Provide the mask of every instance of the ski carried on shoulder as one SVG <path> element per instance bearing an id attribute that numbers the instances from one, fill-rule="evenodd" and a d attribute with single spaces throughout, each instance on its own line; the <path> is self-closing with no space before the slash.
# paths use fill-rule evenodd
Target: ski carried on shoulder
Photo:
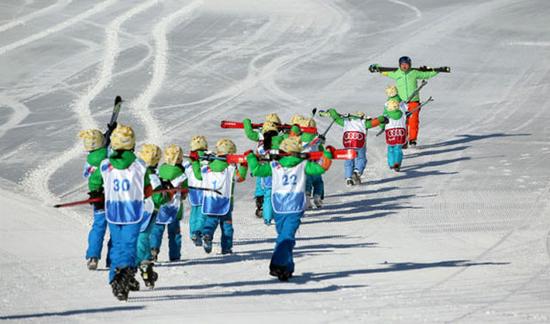
<path id="1" fill-rule="evenodd" d="M 110 120 L 107 126 L 108 128 L 104 135 L 104 146 L 107 147 L 110 145 L 110 136 L 116 125 L 121 108 L 123 101 L 121 97 L 122 96 L 116 96 L 114 103 L 113 109 Z"/>
<path id="2" fill-rule="evenodd" d="M 431 72 L 431 71 L 443 73 L 449 73 L 451 72 L 451 68 L 447 66 L 439 67 L 435 67 L 421 66 L 419 67 L 414 67 L 410 69 L 413 70 L 417 70 L 423 72 Z M 391 72 L 395 71 L 399 69 L 398 67 L 385 67 L 377 66 L 374 64 L 370 66 L 369 67 L 369 71 L 372 73 L 387 72 Z"/>
<path id="3" fill-rule="evenodd" d="M 267 161 L 278 160 L 281 158 L 289 156 L 294 156 L 303 159 L 314 161 L 321 159 L 324 155 L 324 151 L 316 151 L 314 152 L 300 153 L 296 153 L 290 154 L 288 153 L 272 154 L 264 156 L 256 156 L 262 161 Z M 357 152 L 352 149 L 333 149 L 335 150 L 330 150 L 333 160 L 349 160 L 357 158 Z M 242 164 L 247 162 L 245 154 L 230 154 L 222 157 L 215 157 L 214 159 L 224 160 L 228 163 L 233 164 Z"/>
<path id="4" fill-rule="evenodd" d="M 179 192 L 186 193 L 190 190 L 188 189 L 207 191 L 211 191 L 221 195 L 221 193 L 218 189 L 198 187 L 189 186 L 188 188 L 176 188 L 160 189 L 152 191 L 152 194 L 165 193 L 175 193 Z M 74 206 L 102 202 L 105 200 L 101 197 L 95 197 L 97 198 L 92 198 L 76 201 L 65 203 L 57 204 L 52 207 L 56 208 L 72 207 Z"/>
<path id="5" fill-rule="evenodd" d="M 221 128 L 230 129 L 243 129 L 244 127 L 244 123 L 235 121 L 222 121 L 221 124 Z M 308 133 L 312 133 L 313 134 L 317 132 L 317 128 L 315 127 L 305 127 L 299 126 L 302 132 Z M 293 125 L 285 124 L 282 124 L 277 126 L 281 129 L 291 129 Z M 256 129 L 263 127 L 263 123 L 254 123 L 253 122 L 252 127 Z"/>

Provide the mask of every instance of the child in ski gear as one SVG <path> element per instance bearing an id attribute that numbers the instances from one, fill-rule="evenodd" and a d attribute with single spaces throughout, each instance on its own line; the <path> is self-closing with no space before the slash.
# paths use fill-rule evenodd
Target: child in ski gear
<path id="1" fill-rule="evenodd" d="M 104 204 L 112 242 L 112 249 L 110 255 L 112 261 L 109 276 L 109 282 L 116 297 L 121 300 L 127 300 L 129 291 L 139 289 L 139 283 L 134 279 L 137 254 L 137 242 L 144 213 L 144 199 L 151 195 L 152 190 L 149 178 L 149 171 L 144 163 L 134 155 L 135 140 L 134 131 L 130 127 L 119 124 L 110 136 L 112 152 L 109 157 L 100 163 L 100 177 L 91 176 L 89 186 L 92 192 L 102 193 L 104 191 Z"/>
<path id="2" fill-rule="evenodd" d="M 348 116 L 343 116 L 334 109 L 330 109 L 328 112 L 329 116 L 334 120 L 336 124 L 343 127 L 343 147 L 354 149 L 357 153 L 357 157 L 353 160 L 346 160 L 344 164 L 344 171 L 347 186 L 357 185 L 361 182 L 361 178 L 367 163 L 367 137 L 368 129 L 379 125 L 379 121 L 376 119 L 372 119 L 365 116 L 365 113 L 359 111 Z"/>
<path id="3" fill-rule="evenodd" d="M 202 213 L 203 197 L 203 191 L 189 188 L 189 192 L 188 197 L 191 208 L 189 221 L 190 237 L 195 246 L 202 246 L 202 240 L 204 225 L 207 217 Z M 206 137 L 199 135 L 192 137 L 190 144 L 191 151 L 191 155 L 195 155 L 198 157 L 204 156 L 208 149 Z M 188 186 L 199 187 L 203 187 L 202 181 L 197 179 L 194 174 L 192 167 L 192 164 L 189 160 L 184 163 L 185 173 L 188 180 Z M 209 163 L 205 160 L 200 160 L 202 166 Z"/>
<path id="4" fill-rule="evenodd" d="M 416 69 L 411 69 L 411 61 L 410 57 L 404 56 L 399 59 L 399 69 L 392 72 L 381 72 L 381 74 L 395 80 L 398 94 L 401 100 L 407 100 L 417 87 L 417 81 L 421 79 L 428 79 L 435 76 L 439 73 L 435 71 L 420 71 Z M 420 111 L 416 110 L 407 118 L 408 128 L 409 145 L 416 146 L 419 129 L 419 117 Z M 412 111 L 418 107 L 420 102 L 419 95 L 414 96 L 408 104 L 408 111 Z"/>
<path id="5" fill-rule="evenodd" d="M 152 259 L 150 238 L 152 230 L 155 226 L 156 216 L 161 205 L 166 202 L 162 194 L 157 193 L 145 199 L 145 213 L 141 224 L 140 233 L 138 237 L 137 252 L 137 257 L 136 264 L 140 271 L 141 276 L 146 286 L 150 288 L 154 288 L 155 281 L 158 279 L 158 275 L 153 269 L 154 264 Z M 162 151 L 157 145 L 151 144 L 144 144 L 141 148 L 137 155 L 146 165 L 149 171 L 149 177 L 152 189 L 155 190 L 161 189 L 161 182 L 156 172 L 157 167 L 161 157 Z"/>
<path id="6" fill-rule="evenodd" d="M 193 169 L 195 177 L 203 183 L 206 187 L 218 189 L 223 195 L 210 191 L 203 192 L 204 198 L 201 212 L 207 216 L 203 232 L 203 247 L 206 253 L 210 253 L 212 249 L 212 241 L 215 230 L 220 224 L 221 232 L 221 242 L 222 254 L 228 254 L 232 253 L 233 241 L 233 232 L 232 217 L 234 184 L 235 180 L 241 182 L 245 180 L 247 169 L 246 165 L 237 166 L 228 163 L 222 159 L 227 155 L 236 153 L 236 146 L 230 139 L 220 139 L 216 144 L 216 156 L 220 159 L 215 159 L 206 165 L 201 166 L 198 160 L 193 160 Z"/>
<path id="7" fill-rule="evenodd" d="M 98 263 L 101 258 L 101 253 L 104 239 L 107 227 L 107 223 L 105 217 L 104 205 L 101 203 L 93 204 L 93 223 L 88 235 L 88 247 L 86 252 L 87 266 L 89 270 L 97 270 Z M 88 153 L 87 160 L 85 165 L 83 174 L 84 178 L 89 180 L 92 174 L 96 173 L 96 177 L 100 174 L 99 167 L 101 163 L 107 156 L 107 148 L 103 145 L 104 141 L 104 136 L 100 130 L 96 129 L 87 129 L 79 132 L 79 137 L 83 140 L 84 148 Z M 97 196 L 101 196 L 102 193 L 95 193 L 90 189 L 90 197 Z M 107 266 L 110 266 L 109 251 L 107 253 Z M 109 241 L 108 246 L 110 251 L 111 242 Z"/>
<path id="8" fill-rule="evenodd" d="M 312 208 L 311 198 L 313 195 L 313 203 L 318 208 L 322 207 L 324 196 L 324 184 L 322 175 L 306 175 L 306 189 L 307 207 L 308 209 Z M 306 133 L 305 132 L 301 134 L 301 140 L 303 149 L 302 152 L 324 151 L 323 140 L 318 138 L 319 134 Z M 300 122 L 300 126 L 305 127 L 316 127 L 316 121 L 312 118 L 304 118 L 298 122 Z"/>
<path id="9" fill-rule="evenodd" d="M 153 258 L 158 258 L 165 228 L 167 226 L 169 245 L 169 261 L 177 261 L 181 259 L 181 233 L 180 222 L 183 216 L 183 205 L 182 200 L 186 199 L 186 194 L 181 192 L 176 192 L 168 194 L 167 202 L 160 206 L 157 216 L 156 223 L 153 228 L 151 235 L 151 243 Z M 180 188 L 187 188 L 187 178 L 185 174 L 185 170 L 182 164 L 183 160 L 183 152 L 182 148 L 175 144 L 171 144 L 164 151 L 164 161 L 166 162 L 159 167 L 158 173 L 163 189 Z"/>
<path id="10" fill-rule="evenodd" d="M 300 220 L 306 208 L 306 199 L 305 195 L 306 175 L 319 175 L 325 172 L 330 166 L 331 160 L 331 154 L 326 150 L 324 156 L 319 162 L 305 161 L 298 157 L 292 155 L 283 157 L 278 161 L 272 161 L 268 163 L 259 163 L 255 154 L 251 153 L 247 155 L 247 160 L 254 176 L 272 176 L 272 203 L 278 236 L 270 264 L 270 274 L 277 277 L 282 281 L 288 280 L 294 272 L 293 249 L 295 245 L 295 234 L 300 224 Z M 284 140 L 279 148 L 282 153 L 300 153 L 302 149 L 302 143 L 298 137 L 292 136 Z"/>
<path id="11" fill-rule="evenodd" d="M 406 142 L 407 135 L 406 122 L 406 104 L 400 104 L 396 99 L 392 99 L 387 101 L 383 116 L 384 118 L 383 124 L 385 131 L 386 142 L 388 146 L 387 155 L 387 161 L 390 168 L 398 172 L 401 166 L 403 157 L 402 147 Z"/>

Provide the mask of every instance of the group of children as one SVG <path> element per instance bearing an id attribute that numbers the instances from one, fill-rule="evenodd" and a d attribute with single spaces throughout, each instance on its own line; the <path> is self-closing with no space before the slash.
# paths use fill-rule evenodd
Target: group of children
<path id="1" fill-rule="evenodd" d="M 234 188 L 236 183 L 245 181 L 248 172 L 256 179 L 256 215 L 269 225 L 275 222 L 277 237 L 269 268 L 270 274 L 282 281 L 288 280 L 294 272 L 293 250 L 295 243 L 295 234 L 300 224 L 300 220 L 307 208 L 322 208 L 324 194 L 323 174 L 331 167 L 333 147 L 324 148 L 325 136 L 316 132 L 301 132 L 304 128 L 317 129 L 314 118 L 294 115 L 285 129 L 278 114 L 272 113 L 267 115 L 260 129 L 254 128 L 250 119 L 244 119 L 243 126 L 246 137 L 257 144 L 255 149 L 245 152 L 244 159 L 237 163 L 229 160 L 229 156 L 237 153 L 237 146 L 229 139 L 220 139 L 216 144 L 214 152 L 209 151 L 205 136 L 194 136 L 190 143 L 190 153 L 185 157 L 181 147 L 173 143 L 163 150 L 155 144 L 143 144 L 138 152 L 134 153 L 136 141 L 133 128 L 123 125 L 112 127 L 104 134 L 98 129 L 85 130 L 79 134 L 88 153 L 84 174 L 87 179 L 90 198 L 96 198 L 93 204 L 94 221 L 88 237 L 87 263 L 90 270 L 97 270 L 107 226 L 110 233 L 106 264 L 110 268 L 109 281 L 114 295 L 121 300 L 126 300 L 130 290 L 139 290 L 139 283 L 135 278 L 138 269 L 146 286 L 153 288 L 158 277 L 153 267 L 158 258 L 165 229 L 168 233 L 168 252 L 170 261 L 180 260 L 182 239 L 180 223 L 183 217 L 183 201 L 188 199 L 191 210 L 189 220 L 190 237 L 196 246 L 202 246 L 206 253 L 211 253 L 215 230 L 219 226 L 221 230 L 221 254 L 233 253 L 233 231 Z M 386 90 L 387 99 L 383 114 L 373 119 L 362 112 L 342 114 L 333 109 L 321 113 L 343 128 L 342 142 L 343 148 L 356 150 L 356 158 L 345 161 L 344 170 L 346 184 L 350 186 L 359 184 L 367 163 L 366 141 L 368 129 L 379 126 L 384 130 L 388 147 L 387 161 L 390 168 L 399 172 L 403 157 L 402 147 L 407 143 L 407 117 L 412 114 L 399 93 L 399 87 L 389 86 Z M 322 158 L 310 161 L 301 153 L 323 151 Z"/>

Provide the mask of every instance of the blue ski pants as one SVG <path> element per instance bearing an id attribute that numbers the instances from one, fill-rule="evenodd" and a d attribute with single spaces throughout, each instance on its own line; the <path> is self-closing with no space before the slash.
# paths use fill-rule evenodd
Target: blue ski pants
<path id="1" fill-rule="evenodd" d="M 176 261 L 181 259 L 181 254 L 182 238 L 180 224 L 180 220 L 176 220 L 168 225 L 162 224 L 154 224 L 151 234 L 151 248 L 160 249 L 162 241 L 165 228 L 167 226 L 169 251 L 168 251 L 170 261 Z"/>
<path id="2" fill-rule="evenodd" d="M 390 168 L 397 164 L 400 166 L 402 162 L 403 158 L 403 156 L 402 145 L 388 145 L 387 152 L 387 161 Z"/>
<path id="3" fill-rule="evenodd" d="M 367 151 L 366 144 L 364 147 L 359 149 L 354 149 L 357 153 L 357 157 L 355 159 L 351 160 L 345 160 L 344 166 L 345 174 L 345 178 L 351 178 L 353 174 L 354 170 L 359 172 L 359 174 L 363 174 L 364 171 L 367 164 Z"/>
<path id="4" fill-rule="evenodd" d="M 110 255 L 111 257 L 111 265 L 109 275 L 109 284 L 114 278 L 116 269 L 130 268 L 134 268 L 136 266 L 137 252 L 137 242 L 140 231 L 141 224 L 124 224 L 122 225 L 109 223 L 109 229 L 111 234 L 112 246 Z"/>
<path id="5" fill-rule="evenodd" d="M 300 225 L 303 212 L 299 213 L 283 214 L 274 213 L 277 233 L 278 234 L 275 246 L 271 260 L 271 265 L 279 266 L 284 268 L 290 272 L 294 272 L 295 267 L 293 257 L 293 249 L 295 245 L 295 235 Z"/>
<path id="6" fill-rule="evenodd" d="M 234 231 L 232 223 L 232 210 L 228 214 L 221 216 L 217 216 L 207 215 L 203 233 L 203 237 L 208 237 L 213 240 L 215 230 L 219 224 L 221 231 L 221 245 L 222 251 L 227 251 L 233 248 L 233 239 Z"/>

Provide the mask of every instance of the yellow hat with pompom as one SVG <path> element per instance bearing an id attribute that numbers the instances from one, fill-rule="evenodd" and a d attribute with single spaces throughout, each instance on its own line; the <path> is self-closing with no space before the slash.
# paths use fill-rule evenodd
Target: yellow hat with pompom
<path id="1" fill-rule="evenodd" d="M 388 100 L 386 104 L 386 109 L 389 111 L 394 111 L 399 110 L 399 102 L 395 100 Z"/>
<path id="2" fill-rule="evenodd" d="M 386 93 L 387 97 L 393 97 L 397 95 L 398 93 L 397 87 L 394 85 L 388 85 L 385 90 L 385 95 Z"/>
<path id="3" fill-rule="evenodd" d="M 302 150 L 302 144 L 299 138 L 299 137 L 294 136 L 290 136 L 282 141 L 279 148 L 281 151 L 289 153 L 300 153 Z"/>
<path id="4" fill-rule="evenodd" d="M 164 162 L 170 165 L 175 165 L 183 162 L 183 151 L 181 147 L 176 144 L 172 144 L 165 148 L 164 153 Z"/>
<path id="5" fill-rule="evenodd" d="M 193 136 L 190 143 L 191 151 L 203 150 L 207 150 L 208 148 L 206 137 L 201 135 L 195 135 L 197 136 Z"/>
<path id="6" fill-rule="evenodd" d="M 271 113 L 267 115 L 266 114 L 265 121 L 267 122 L 271 122 L 277 124 L 281 124 L 281 120 L 279 116 L 275 113 Z"/>
<path id="7" fill-rule="evenodd" d="M 132 128 L 125 125 L 119 124 L 112 133 L 110 137 L 111 143 L 111 148 L 114 150 L 130 150 L 134 149 L 135 145 L 135 136 L 134 132 Z"/>
<path id="8" fill-rule="evenodd" d="M 262 128 L 262 133 L 264 133 L 264 134 L 268 132 L 273 131 L 277 132 L 278 130 L 278 128 L 276 124 L 272 122 L 268 121 L 267 121 L 263 123 Z"/>
<path id="9" fill-rule="evenodd" d="M 235 154 L 237 150 L 235 143 L 229 139 L 220 139 L 216 144 L 216 153 L 219 155 Z"/>
<path id="10" fill-rule="evenodd" d="M 138 157 L 144 161 L 147 165 L 148 166 L 157 166 L 161 158 L 162 152 L 160 147 L 154 144 L 143 144 L 140 150 L 137 154 Z"/>

